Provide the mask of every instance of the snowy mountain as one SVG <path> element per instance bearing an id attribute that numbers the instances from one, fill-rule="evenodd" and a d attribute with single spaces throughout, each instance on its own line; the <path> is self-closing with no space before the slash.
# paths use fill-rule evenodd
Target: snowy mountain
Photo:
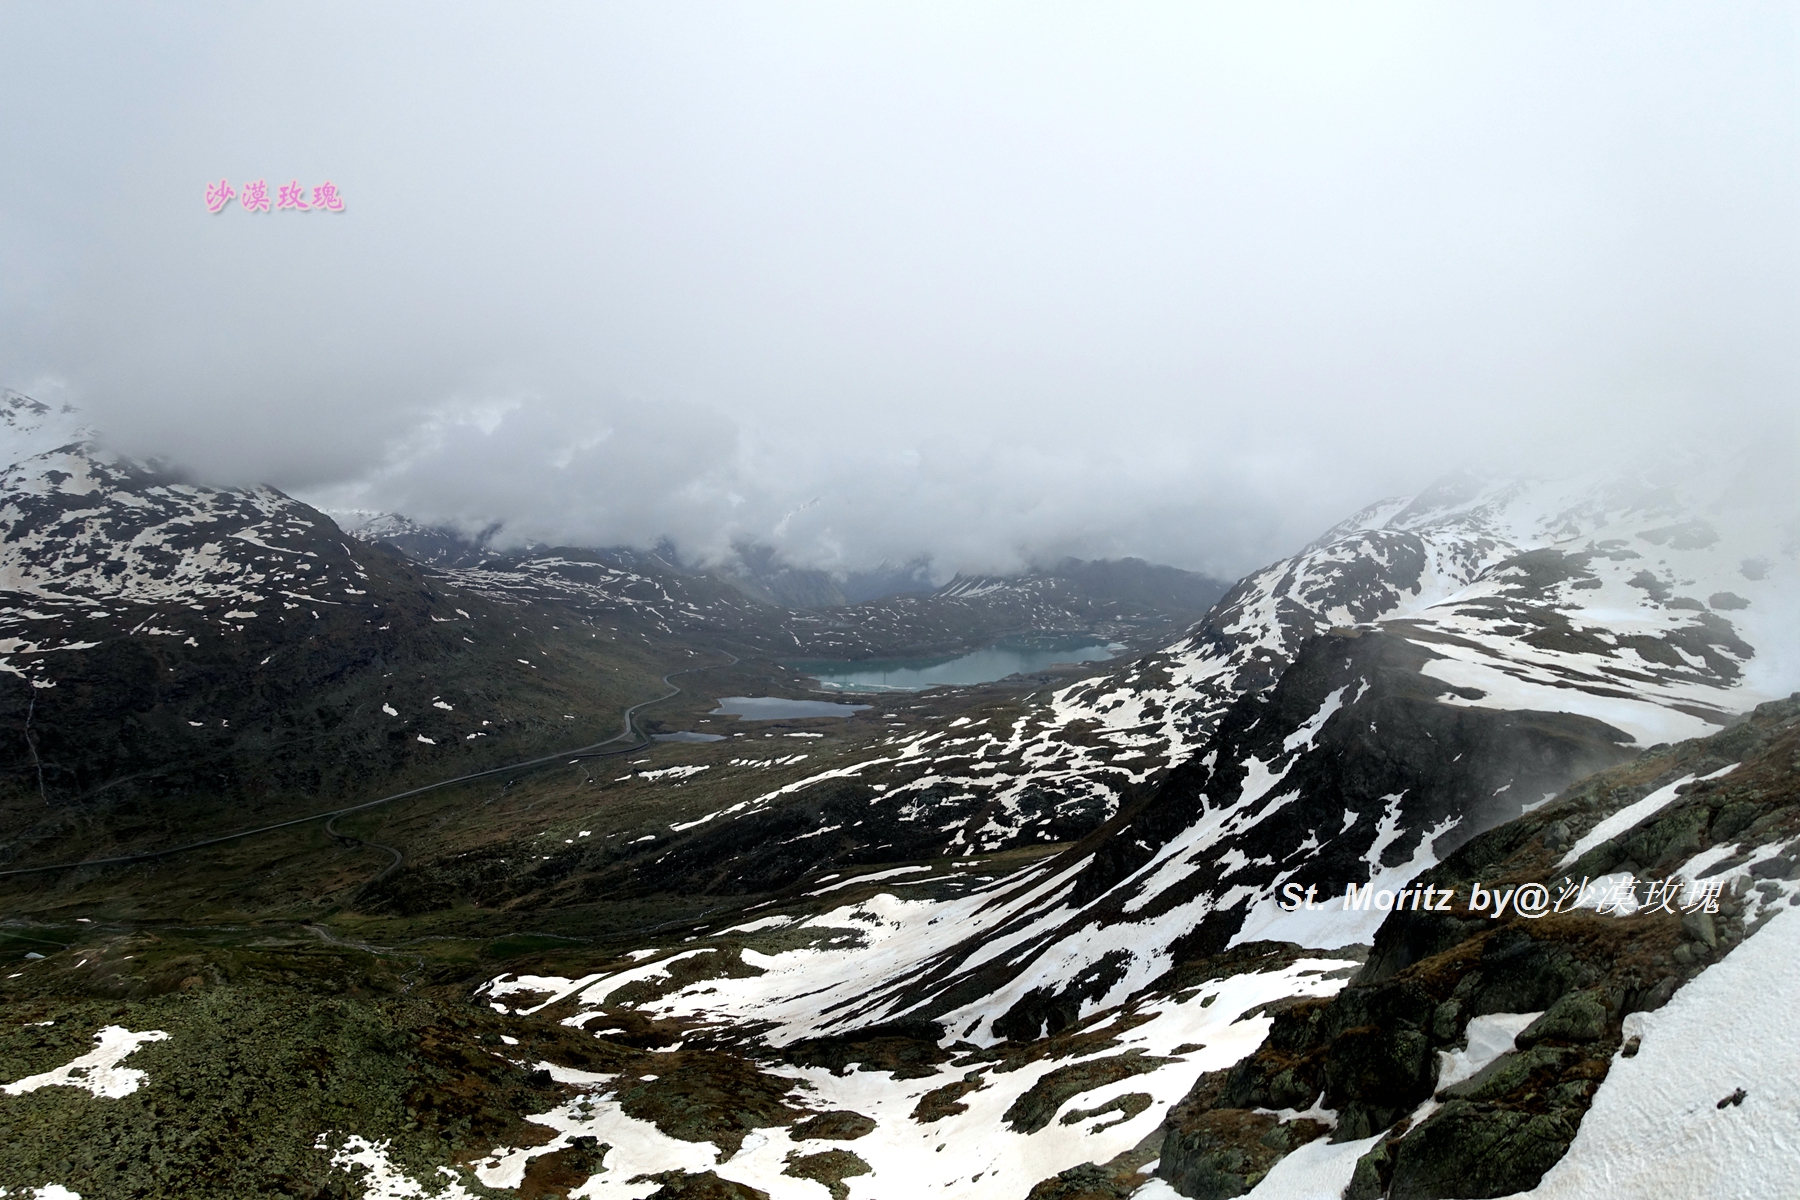
<path id="1" fill-rule="evenodd" d="M 775 609 L 653 552 L 546 550 L 491 556 L 390 518 L 348 538 L 328 517 L 268 488 L 204 488 L 96 448 L 74 414 L 6 397 L 0 717 L 23 732 L 5 758 L 8 859 L 53 863 L 283 820 L 278 837 L 132 870 L 9 877 L 7 896 L 38 923 L 0 936 L 9 1033 L 0 1032 L 0 1186 L 152 1193 L 195 1169 L 189 1142 L 267 1147 L 208 1159 L 250 1193 L 812 1199 L 934 1194 L 963 1200 L 1591 1194 L 1598 1178 L 1670 1191 L 1632 1118 L 1688 1154 L 1705 1182 L 1754 1192 L 1737 1161 L 1791 1126 L 1792 1038 L 1694 1051 L 1710 1026 L 1756 1042 L 1733 989 L 1770 989 L 1794 970 L 1800 839 L 1794 679 L 1797 531 L 1790 503 L 1699 465 L 1599 482 L 1451 479 L 1419 496 L 1375 505 L 1242 582 L 1163 649 L 1045 684 L 951 690 L 810 721 L 733 724 L 690 696 L 698 740 L 635 744 L 615 775 L 576 755 L 368 813 L 369 826 L 290 828 L 289 818 L 614 735 L 620 715 L 723 645 L 764 655 L 734 679 L 778 680 L 776 654 L 860 651 L 1067 621 L 1151 629 L 1197 584 L 1139 564 L 1083 564 L 819 611 Z M 1637 884 L 1661 879 L 1710 893 L 1717 910 L 1654 908 Z M 1561 912 L 1499 911 L 1494 895 L 1572 884 Z M 258 1072 L 254 1111 L 232 1101 L 242 1072 Z M 109 1108 L 99 1152 L 89 1095 Z M 1461 907 L 1395 905 L 1450 893 Z"/>
<path id="2" fill-rule="evenodd" d="M 155 802 L 179 826 L 189 801 L 223 792 L 301 806 L 413 770 L 429 771 L 581 732 L 610 737 L 620 728 L 614 688 L 646 689 L 660 673 L 596 629 L 561 637 L 550 621 L 536 624 L 418 574 L 406 561 L 347 536 L 329 517 L 269 487 L 216 487 L 197 483 L 101 448 L 76 413 L 9 392 L 0 401 L 0 588 L 0 716 L 25 732 L 0 751 L 0 810 L 6 807 L 4 858 L 81 835 L 72 810 L 51 802 L 102 795 L 111 803 Z M 596 688 L 596 659 L 612 678 Z M 529 638 L 530 660 L 520 654 L 519 636 Z"/>
<path id="3" fill-rule="evenodd" d="M 920 563 L 841 578 L 785 565 L 766 547 L 740 545 L 732 562 L 706 571 L 683 564 L 671 545 L 649 549 L 544 547 L 502 552 L 448 530 L 420 525 L 402 516 L 361 514 L 347 526 L 359 539 L 392 546 L 436 572 L 447 582 L 501 602 L 562 605 L 596 618 L 640 620 L 657 633 L 713 639 L 726 637 L 742 651 L 797 659 L 842 660 L 958 653 L 1009 633 L 1090 633 L 1139 642 L 1185 624 L 1210 606 L 1225 588 L 1207 576 L 1133 559 L 1087 562 L 1073 559 L 1011 577 L 956 577 L 940 588 L 931 588 Z M 872 591 L 877 594 L 848 604 L 849 596 Z"/>
<path id="4" fill-rule="evenodd" d="M 1163 651 L 1062 689 L 1020 713 L 997 713 L 958 732 L 904 735 L 863 760 L 737 803 L 719 820 L 740 826 L 818 786 L 853 777 L 882 787 L 878 808 L 943 829 L 945 853 L 997 852 L 1036 830 L 1091 829 L 1159 786 L 1165 800 L 1140 817 L 1084 877 L 1088 889 L 1177 839 L 1202 809 L 1237 814 L 1199 837 L 1224 862 L 1255 859 L 1212 898 L 1237 921 L 1247 897 L 1281 874 L 1270 857 L 1282 836 L 1314 846 L 1319 864 L 1374 858 L 1385 871 L 1421 854 L 1414 871 L 1433 861 L 1421 842 L 1442 839 L 1439 854 L 1635 747 L 1701 734 L 1774 694 L 1795 665 L 1796 522 L 1735 491 L 1730 476 L 1686 471 L 1672 484 L 1655 479 L 1523 485 L 1456 477 L 1418 497 L 1372 505 L 1294 556 L 1242 579 L 1193 630 Z M 1258 833 L 1254 813 L 1271 804 L 1283 815 Z M 984 816 L 971 825 L 955 819 L 945 805 Z M 1374 764 L 1346 777 L 1345 755 Z M 1128 870 L 1106 886 L 1139 887 Z M 1285 799 L 1299 785 L 1309 803 Z"/>
<path id="5" fill-rule="evenodd" d="M 1175 761 L 1197 747 L 1233 697 L 1271 685 L 1308 639 L 1338 627 L 1376 624 L 1432 650 L 1432 677 L 1483 692 L 1479 706 L 1584 712 L 1650 742 L 1695 735 L 1769 694 L 1794 670 L 1797 638 L 1784 600 L 1793 595 L 1800 535 L 1791 503 L 1773 510 L 1721 469 L 1700 473 L 1665 467 L 1661 475 L 1582 482 L 1496 483 L 1468 476 L 1453 477 L 1418 496 L 1374 504 L 1329 531 L 1300 554 L 1245 577 L 1196 630 L 1130 678 L 1070 690 L 1062 700 L 1069 721 L 1093 721 L 1103 729 L 1155 729 L 1168 738 Z M 1139 708 L 1157 712 L 1155 724 L 1136 719 Z"/>
<path id="6" fill-rule="evenodd" d="M 358 606 L 368 594 L 368 574 L 328 518 L 270 488 L 226 489 L 188 483 L 96 447 L 77 415 L 8 391 L 0 400 L 1 457 L 0 480 L 0 672 L 48 679 L 48 653 L 91 645 L 96 621 L 124 618 L 140 632 L 181 639 L 240 629 L 246 621 L 322 607 Z"/>
<path id="7" fill-rule="evenodd" d="M 983 858 L 1015 835 L 1000 820 L 994 842 L 948 847 L 966 858 L 967 895 L 945 895 L 943 874 L 817 875 L 813 896 L 849 889 L 835 910 L 763 918 L 575 980 L 499 977 L 486 993 L 508 1010 L 549 1010 L 594 1027 L 643 1018 L 773 1049 L 791 1066 L 775 1072 L 817 1100 L 870 1115 L 884 1140 L 858 1152 L 874 1170 L 953 1197 L 1019 1193 L 1085 1161 L 1134 1170 L 1151 1161 L 1178 1098 L 1169 1085 L 1234 1064 L 1272 1029 L 1268 1000 L 1334 994 L 1388 914 L 1375 908 L 1327 917 L 1278 907 L 1285 886 L 1338 897 L 1350 883 L 1392 896 L 1483 833 L 1540 809 L 1571 781 L 1654 747 L 1659 762 L 1707 754 L 1664 744 L 1721 729 L 1768 695 L 1787 667 L 1797 550 L 1792 521 L 1692 471 L 1672 482 L 1641 478 L 1580 486 L 1452 480 L 1419 497 L 1372 506 L 1293 557 L 1247 577 L 1185 638 L 1127 671 L 1065 688 L 1009 729 L 949 731 L 863 763 L 844 764 L 706 818 L 715 839 L 819 786 L 877 770 L 888 782 L 865 811 L 920 805 L 929 821 L 931 790 L 1104 792 L 1123 805 L 1105 826 L 1045 865 L 978 887 Z M 720 1174 L 783 1195 L 774 1166 L 807 1148 L 772 1132 L 767 1143 L 719 1158 Z M 1342 1128 L 1363 1154 L 1417 1098 L 1368 1112 Z M 595 1116 L 614 1145 L 648 1134 L 630 1104 L 604 1101 Z M 1668 792 L 1672 784 L 1605 790 L 1605 808 Z M 1255 1109 L 1306 1109 L 1318 1095 L 1298 1085 Z M 1185 1195 L 1235 1195 L 1206 1184 L 1175 1174 Z M 697 1171 L 701 1160 L 671 1151 L 661 1162 Z M 1079 1110 L 1053 1126 L 1049 1119 L 1074 1094 Z M 681 862 L 681 832 L 659 862 Z M 885 772 L 916 757 L 910 781 Z M 1126 751 L 1152 761 L 1120 769 Z"/>

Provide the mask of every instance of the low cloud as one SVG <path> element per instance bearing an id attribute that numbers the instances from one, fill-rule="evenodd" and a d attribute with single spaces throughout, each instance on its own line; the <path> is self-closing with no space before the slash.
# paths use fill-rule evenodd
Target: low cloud
<path id="1" fill-rule="evenodd" d="M 356 7 L 115 10 L 86 23 L 15 5 L 0 16 L 0 42 L 13 51 L 0 134 L 0 383 L 80 403 L 118 447 L 228 482 L 264 480 L 324 505 L 392 510 L 522 541 L 643 544 L 666 536 L 700 559 L 747 537 L 803 563 L 850 568 L 930 553 L 940 569 L 1001 569 L 1060 556 L 1130 554 L 1233 575 L 1288 552 L 1352 509 L 1471 461 L 1533 470 L 1694 445 L 1761 444 L 1776 478 L 1794 453 L 1800 114 L 1786 10 L 1394 6 L 1327 8 L 1140 6 L 1126 13 L 918 7 Z M 204 211 L 202 181 L 336 181 L 345 213 Z"/>

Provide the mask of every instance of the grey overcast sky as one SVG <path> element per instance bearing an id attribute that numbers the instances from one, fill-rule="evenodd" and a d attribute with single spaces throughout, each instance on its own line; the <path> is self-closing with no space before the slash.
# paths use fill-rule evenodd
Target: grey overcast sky
<path id="1" fill-rule="evenodd" d="M 603 545 L 670 536 L 697 558 L 746 537 L 827 567 L 931 553 L 942 570 L 1120 553 L 1234 574 L 1286 553 L 1370 499 L 1418 487 L 1465 460 L 1531 464 L 1746 436 L 1792 449 L 1797 371 L 1800 107 L 1794 5 L 1613 3 L 763 3 L 54 5 L 0 2 L 0 383 L 86 408 L 114 445 L 222 482 L 264 480 L 319 503 L 506 529 L 511 537 Z M 206 182 L 336 183 L 344 212 L 207 212 Z"/>

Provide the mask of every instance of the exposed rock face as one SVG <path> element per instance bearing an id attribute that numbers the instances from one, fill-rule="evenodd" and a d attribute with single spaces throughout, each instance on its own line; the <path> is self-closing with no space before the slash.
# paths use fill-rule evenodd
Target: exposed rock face
<path id="1" fill-rule="evenodd" d="M 767 1192 L 731 1180 L 722 1178 L 711 1170 L 694 1174 L 676 1171 L 663 1173 L 649 1178 L 663 1185 L 650 1196 L 648 1200 L 770 1200 Z"/>
<path id="2" fill-rule="evenodd" d="M 1253 1188 L 1282 1156 L 1328 1132 L 1325 1124 L 1305 1119 L 1281 1122 L 1274 1117 L 1238 1109 L 1212 1109 L 1172 1124 L 1164 1144 L 1163 1161 L 1158 1173 L 1184 1195 L 1200 1200 L 1225 1200 Z"/>
<path id="3" fill-rule="evenodd" d="M 1800 699 L 1761 706 L 1750 719 L 1715 737 L 1664 749 L 1586 780 L 1554 803 L 1476 838 L 1420 881 L 1461 890 L 1540 878 L 1563 881 L 1557 849 L 1647 796 L 1668 797 L 1583 858 L 1614 865 L 1635 844 L 1658 869 L 1694 881 L 1727 870 L 1716 914 L 1665 909 L 1600 913 L 1593 902 L 1534 918 L 1397 911 L 1382 924 L 1371 957 L 1351 984 L 1331 999 L 1303 1002 L 1279 1012 L 1265 1044 L 1222 1078 L 1204 1077 L 1171 1116 L 1159 1173 L 1186 1196 L 1241 1195 L 1289 1149 L 1273 1132 L 1301 1122 L 1267 1116 L 1268 1110 L 1321 1108 L 1336 1114 L 1335 1142 L 1388 1134 L 1360 1160 L 1346 1197 L 1417 1200 L 1499 1196 L 1530 1189 L 1567 1149 L 1624 1040 L 1620 1026 L 1632 1012 L 1659 1008 L 1687 980 L 1799 895 L 1787 850 L 1800 839 Z M 1503 1052 L 1465 1078 L 1439 1086 L 1445 1055 L 1461 1047 L 1472 1018 L 1533 1013 Z M 1777 864 L 1758 877 L 1744 864 Z M 1734 839 L 1716 838 L 1721 821 Z"/>
<path id="4" fill-rule="evenodd" d="M 1394 1145 L 1393 1173 L 1385 1195 L 1391 1200 L 1431 1200 L 1438 1197 L 1494 1197 L 1532 1188 L 1565 1152 L 1574 1138 L 1585 1103 L 1560 1105 L 1547 1112 L 1525 1111 L 1499 1103 L 1489 1105 L 1454 1098 L 1425 1123 Z"/>
<path id="5" fill-rule="evenodd" d="M 1026 1200 L 1125 1200 L 1142 1185 L 1142 1177 L 1133 1173 L 1121 1173 L 1093 1163 L 1083 1163 L 1063 1171 L 1053 1178 L 1042 1181 L 1032 1188 Z"/>
<path id="6" fill-rule="evenodd" d="M 934 1022 L 916 1019 L 877 1026 L 869 1026 L 850 1034 L 797 1041 L 783 1048 L 782 1058 L 797 1065 L 825 1067 L 840 1075 L 854 1068 L 892 1071 L 897 1078 L 923 1077 L 933 1073 L 933 1065 L 953 1056 L 939 1045 L 945 1035 L 944 1027 Z"/>
<path id="7" fill-rule="evenodd" d="M 818 1114 L 796 1123 L 789 1132 L 797 1140 L 854 1140 L 865 1136 L 875 1129 L 875 1122 L 862 1114 L 843 1110 L 837 1110 Z"/>
<path id="8" fill-rule="evenodd" d="M 815 1181 L 826 1187 L 834 1200 L 847 1200 L 849 1189 L 842 1181 L 846 1178 L 872 1173 L 869 1164 L 855 1153 L 840 1148 L 808 1154 L 790 1151 L 783 1174 Z"/>
<path id="9" fill-rule="evenodd" d="M 1033 1133 L 1048 1126 L 1067 1100 L 1084 1092 L 1139 1074 L 1157 1069 L 1166 1060 L 1146 1059 L 1140 1051 L 1134 1050 L 1121 1055 L 1088 1059 L 1050 1071 L 1038 1080 L 1009 1107 L 1003 1118 L 1008 1127 L 1019 1133 Z"/>
<path id="10" fill-rule="evenodd" d="M 1135 943 L 1130 928 L 1185 909 L 1202 914 L 1167 950 L 1177 961 L 1218 954 L 1246 927 L 1254 906 L 1288 882 L 1339 899 L 1346 886 L 1416 861 L 1420 870 L 1461 842 L 1518 812 L 1520 799 L 1552 793 L 1573 778 L 1626 758 L 1625 735 L 1589 718 L 1560 713 L 1504 712 L 1446 703 L 1449 691 L 1419 670 L 1431 653 L 1404 639 L 1373 632 L 1355 637 L 1324 635 L 1308 643 L 1276 687 L 1241 699 L 1222 719 L 1208 755 L 1178 767 L 1152 798 L 1120 815 L 1073 884 L 1072 899 L 1087 906 L 1060 936 L 1085 928 L 1107 930 L 1114 942 Z M 1102 960 L 1027 994 L 993 1026 L 1014 1038 L 1060 1029 L 1083 1002 L 1098 998 L 1129 973 L 1132 952 L 1116 950 L 1112 964 Z"/>

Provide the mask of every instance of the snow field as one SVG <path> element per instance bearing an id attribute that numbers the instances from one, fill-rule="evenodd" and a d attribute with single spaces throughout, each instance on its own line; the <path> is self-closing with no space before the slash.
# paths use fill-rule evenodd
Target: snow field
<path id="1" fill-rule="evenodd" d="M 95 1034 L 96 1049 L 56 1069 L 0 1086 L 0 1090 L 11 1095 L 20 1095 L 48 1086 L 67 1086 L 85 1089 L 98 1097 L 119 1098 L 135 1092 L 147 1076 L 147 1072 L 119 1066 L 121 1062 L 144 1044 L 164 1040 L 170 1036 L 167 1032 L 155 1030 L 134 1032 L 115 1025 L 105 1027 Z"/>
<path id="2" fill-rule="evenodd" d="M 1637 1056 L 1616 1058 L 1567 1154 L 1530 1193 L 1520 1193 L 1511 1200 L 1585 1200 L 1595 1198 L 1800 1196 L 1800 1100 L 1791 1083 L 1800 1073 L 1800 1024 L 1786 1018 L 1781 1006 L 1800 970 L 1800 918 L 1785 912 L 1678 991 L 1665 1008 L 1628 1017 L 1627 1034 L 1642 1037 Z M 1720 1108 L 1717 1103 L 1742 1087 L 1748 1094 L 1741 1104 Z"/>
<path id="3" fill-rule="evenodd" d="M 926 1079 L 896 1080 L 883 1073 L 858 1071 L 839 1077 L 821 1068 L 768 1067 L 764 1070 L 799 1081 L 808 1106 L 819 1111 L 850 1109 L 876 1120 L 875 1132 L 851 1142 L 794 1141 L 786 1128 L 756 1130 L 734 1157 L 719 1163 L 713 1145 L 678 1142 L 625 1115 L 607 1095 L 587 1095 L 531 1119 L 560 1131 L 547 1145 L 499 1152 L 476 1170 L 490 1186 L 513 1186 L 522 1177 L 530 1158 L 562 1147 L 574 1136 L 591 1135 L 614 1146 L 605 1170 L 573 1193 L 577 1196 L 641 1200 L 661 1185 L 628 1183 L 632 1176 L 667 1169 L 704 1170 L 767 1191 L 774 1200 L 821 1200 L 819 1185 L 781 1173 L 788 1156 L 839 1148 L 853 1151 L 871 1165 L 872 1175 L 847 1178 L 852 1197 L 935 1196 L 964 1200 L 1022 1194 L 1038 1181 L 1084 1161 L 1103 1161 L 1131 1148 L 1159 1126 L 1168 1107 L 1182 1097 L 1200 1073 L 1229 1066 L 1260 1046 L 1272 1022 L 1267 1016 L 1243 1017 L 1253 1007 L 1288 996 L 1329 996 L 1342 987 L 1340 959 L 1309 959 L 1279 971 L 1213 980 L 1188 995 L 1150 1000 L 1133 1010 L 1145 1022 L 1122 1030 L 1117 1047 L 1082 1058 L 1038 1061 L 1009 1072 L 977 1067 L 980 1088 L 960 1097 L 967 1110 L 927 1124 L 912 1119 L 913 1108 L 925 1094 L 966 1077 L 961 1068 L 944 1068 Z M 1064 1102 L 1060 1111 L 1091 1110 L 1132 1092 L 1150 1095 L 1151 1105 L 1129 1121 L 1110 1113 L 1068 1126 L 1057 1120 L 1033 1134 L 1015 1133 L 1004 1122 L 1008 1108 L 1043 1076 L 1068 1065 L 1131 1052 L 1172 1060 L 1151 1071 L 1078 1093 Z M 544 1065 L 560 1080 L 602 1086 L 608 1079 Z M 668 997 L 643 1007 L 665 1016 L 684 1007 Z M 592 986 L 587 996 L 619 987 L 622 975 Z M 761 983 L 764 978 L 707 981 L 706 986 Z M 747 962 L 770 963 L 781 957 L 745 954 Z M 1175 1059 L 1176 1045 L 1202 1046 Z"/>

